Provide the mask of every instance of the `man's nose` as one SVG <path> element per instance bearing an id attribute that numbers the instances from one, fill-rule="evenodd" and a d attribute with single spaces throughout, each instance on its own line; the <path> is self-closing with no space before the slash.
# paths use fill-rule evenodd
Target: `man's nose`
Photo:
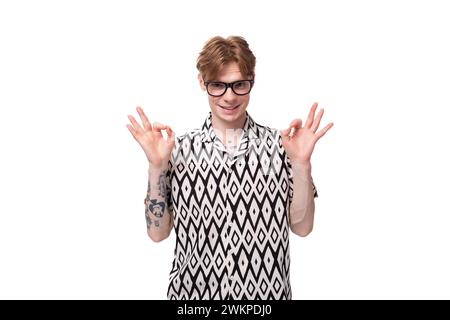
<path id="1" fill-rule="evenodd" d="M 231 87 L 228 87 L 225 92 L 223 96 L 224 100 L 234 100 L 237 96 L 233 91 Z"/>

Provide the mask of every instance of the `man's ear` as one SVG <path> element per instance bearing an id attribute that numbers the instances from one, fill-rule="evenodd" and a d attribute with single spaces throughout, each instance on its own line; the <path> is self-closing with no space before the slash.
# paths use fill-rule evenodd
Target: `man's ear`
<path id="1" fill-rule="evenodd" d="M 203 79 L 200 73 L 199 72 L 198 77 L 199 83 L 202 90 L 205 91 L 206 89 L 206 87 Z"/>

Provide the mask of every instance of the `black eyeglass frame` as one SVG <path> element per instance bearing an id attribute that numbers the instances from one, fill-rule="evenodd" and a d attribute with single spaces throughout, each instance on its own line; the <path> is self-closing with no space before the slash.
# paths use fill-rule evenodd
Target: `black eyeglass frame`
<path id="1" fill-rule="evenodd" d="M 224 95 L 228 89 L 230 87 L 233 92 L 233 93 L 239 96 L 244 96 L 250 93 L 252 89 L 254 84 L 254 80 L 250 80 L 246 79 L 247 80 L 240 80 L 229 83 L 218 81 L 204 81 L 206 88 L 207 93 L 211 96 L 215 97 L 219 97 Z M 210 93 L 208 87 L 210 83 L 217 83 L 225 85 L 225 88 L 223 93 L 219 95 L 214 95 Z M 248 92 L 244 94 L 240 94 L 235 91 L 234 86 L 235 84 L 241 82 L 245 82 L 243 81 L 250 82 L 250 88 Z"/>

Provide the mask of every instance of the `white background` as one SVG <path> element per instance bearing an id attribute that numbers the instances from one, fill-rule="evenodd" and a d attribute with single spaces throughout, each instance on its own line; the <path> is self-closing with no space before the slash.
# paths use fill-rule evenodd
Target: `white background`
<path id="1" fill-rule="evenodd" d="M 291 234 L 291 279 L 294 299 L 450 298 L 449 211 L 448 128 L 450 75 L 449 12 L 447 1 L 254 1 L 1 1 L 0 12 L 0 298 L 165 299 L 174 246 L 174 234 L 162 243 L 153 244 L 146 234 L 143 201 L 146 192 L 147 166 L 145 155 L 125 127 L 128 113 L 136 115 L 135 107 L 141 104 L 151 120 L 170 124 L 178 135 L 200 126 L 209 110 L 205 93 L 198 88 L 195 60 L 205 41 L 215 35 L 240 35 L 246 38 L 257 58 L 256 83 L 248 111 L 258 123 L 281 129 L 297 116 L 304 119 L 314 100 L 326 109 L 322 126 L 331 121 L 336 125 L 320 140 L 313 155 L 313 176 L 318 189 L 315 231 L 305 239 Z"/>

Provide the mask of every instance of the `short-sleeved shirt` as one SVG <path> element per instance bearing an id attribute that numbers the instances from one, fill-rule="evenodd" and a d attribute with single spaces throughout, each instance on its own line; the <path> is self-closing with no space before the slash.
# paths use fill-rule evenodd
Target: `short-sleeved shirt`
<path id="1" fill-rule="evenodd" d="M 221 140 L 217 137 L 211 124 L 211 111 L 202 126 L 177 138 L 169 163 L 168 177 L 170 193 L 168 203 L 173 216 L 176 235 L 176 242 L 172 267 L 169 278 L 168 299 L 291 299 L 289 236 L 289 207 L 292 201 L 293 189 L 293 179 L 291 165 L 282 144 L 279 131 L 255 123 L 248 113 L 238 146 L 234 153 L 228 152 Z M 317 192 L 313 183 L 315 197 Z"/>

